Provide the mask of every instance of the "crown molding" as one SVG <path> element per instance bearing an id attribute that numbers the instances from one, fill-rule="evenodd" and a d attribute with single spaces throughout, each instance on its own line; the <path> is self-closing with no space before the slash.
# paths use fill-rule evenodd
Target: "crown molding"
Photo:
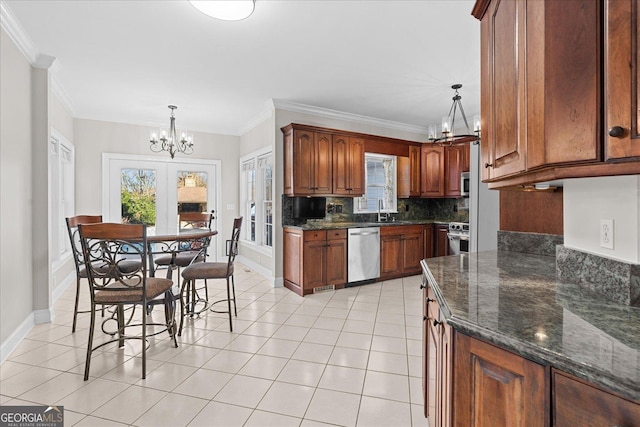
<path id="1" fill-rule="evenodd" d="M 287 101 L 274 99 L 273 102 L 275 108 L 292 112 L 296 112 L 352 122 L 382 127 L 384 128 L 403 131 L 420 134 L 427 134 L 428 128 L 394 121 L 381 119 L 345 112 Z"/>
<path id="2" fill-rule="evenodd" d="M 75 109 L 70 98 L 64 90 L 55 75 L 56 71 L 60 69 L 59 63 L 55 61 L 56 58 L 39 52 L 35 44 L 26 32 L 18 20 L 8 6 L 4 1 L 0 1 L 0 26 L 8 35 L 28 61 L 34 68 L 47 69 L 51 70 L 51 88 L 52 92 L 68 110 L 75 117 Z"/>
<path id="3" fill-rule="evenodd" d="M 4 1 L 0 1 L 0 26 L 8 35 L 31 64 L 36 64 L 39 55 L 39 52 L 34 43 L 25 31 L 13 13 Z"/>
<path id="4" fill-rule="evenodd" d="M 268 100 L 265 104 L 265 106 L 262 111 L 258 113 L 255 117 L 250 120 L 242 127 L 241 127 L 237 133 L 238 136 L 241 136 L 247 133 L 260 124 L 271 117 L 272 117 L 275 110 L 273 100 Z"/>

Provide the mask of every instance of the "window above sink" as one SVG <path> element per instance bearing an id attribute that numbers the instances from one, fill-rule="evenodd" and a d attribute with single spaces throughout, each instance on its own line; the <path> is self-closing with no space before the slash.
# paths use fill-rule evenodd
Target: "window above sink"
<path id="1" fill-rule="evenodd" d="M 397 186 L 396 157 L 382 154 L 365 153 L 365 186 L 366 190 L 365 194 L 361 197 L 354 198 L 354 213 L 378 213 L 380 200 L 383 201 L 379 212 L 390 213 L 397 213 Z"/>

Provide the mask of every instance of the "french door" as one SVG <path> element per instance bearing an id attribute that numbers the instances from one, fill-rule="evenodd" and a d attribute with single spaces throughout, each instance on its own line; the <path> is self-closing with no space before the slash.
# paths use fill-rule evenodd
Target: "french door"
<path id="1" fill-rule="evenodd" d="M 212 229 L 217 229 L 219 200 L 220 160 L 185 159 L 178 161 L 157 157 L 104 153 L 103 160 L 102 212 L 104 220 L 109 222 L 146 224 L 148 235 L 169 234 L 176 233 L 180 227 L 179 214 L 185 212 L 208 212 L 215 211 Z M 217 245 L 212 245 L 210 253 L 217 260 Z"/>

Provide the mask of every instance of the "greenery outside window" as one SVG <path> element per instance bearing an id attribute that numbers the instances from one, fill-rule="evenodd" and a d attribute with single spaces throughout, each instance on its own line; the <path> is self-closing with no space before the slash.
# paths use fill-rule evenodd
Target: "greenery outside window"
<path id="1" fill-rule="evenodd" d="M 369 153 L 365 153 L 365 166 L 366 170 L 365 177 L 366 193 L 361 197 L 354 199 L 354 213 L 374 213 L 378 212 L 380 200 L 382 200 L 382 207 L 381 212 L 393 213 L 397 213 L 397 196 L 396 157 L 387 155 Z"/>

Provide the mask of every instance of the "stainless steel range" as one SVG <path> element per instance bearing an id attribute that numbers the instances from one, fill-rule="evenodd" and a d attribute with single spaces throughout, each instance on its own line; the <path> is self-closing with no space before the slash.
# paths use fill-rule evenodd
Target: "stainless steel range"
<path id="1" fill-rule="evenodd" d="M 449 253 L 452 255 L 457 255 L 461 253 L 469 253 L 469 242 L 470 232 L 468 223 L 459 223 L 453 222 L 449 224 L 448 238 L 449 240 Z"/>

